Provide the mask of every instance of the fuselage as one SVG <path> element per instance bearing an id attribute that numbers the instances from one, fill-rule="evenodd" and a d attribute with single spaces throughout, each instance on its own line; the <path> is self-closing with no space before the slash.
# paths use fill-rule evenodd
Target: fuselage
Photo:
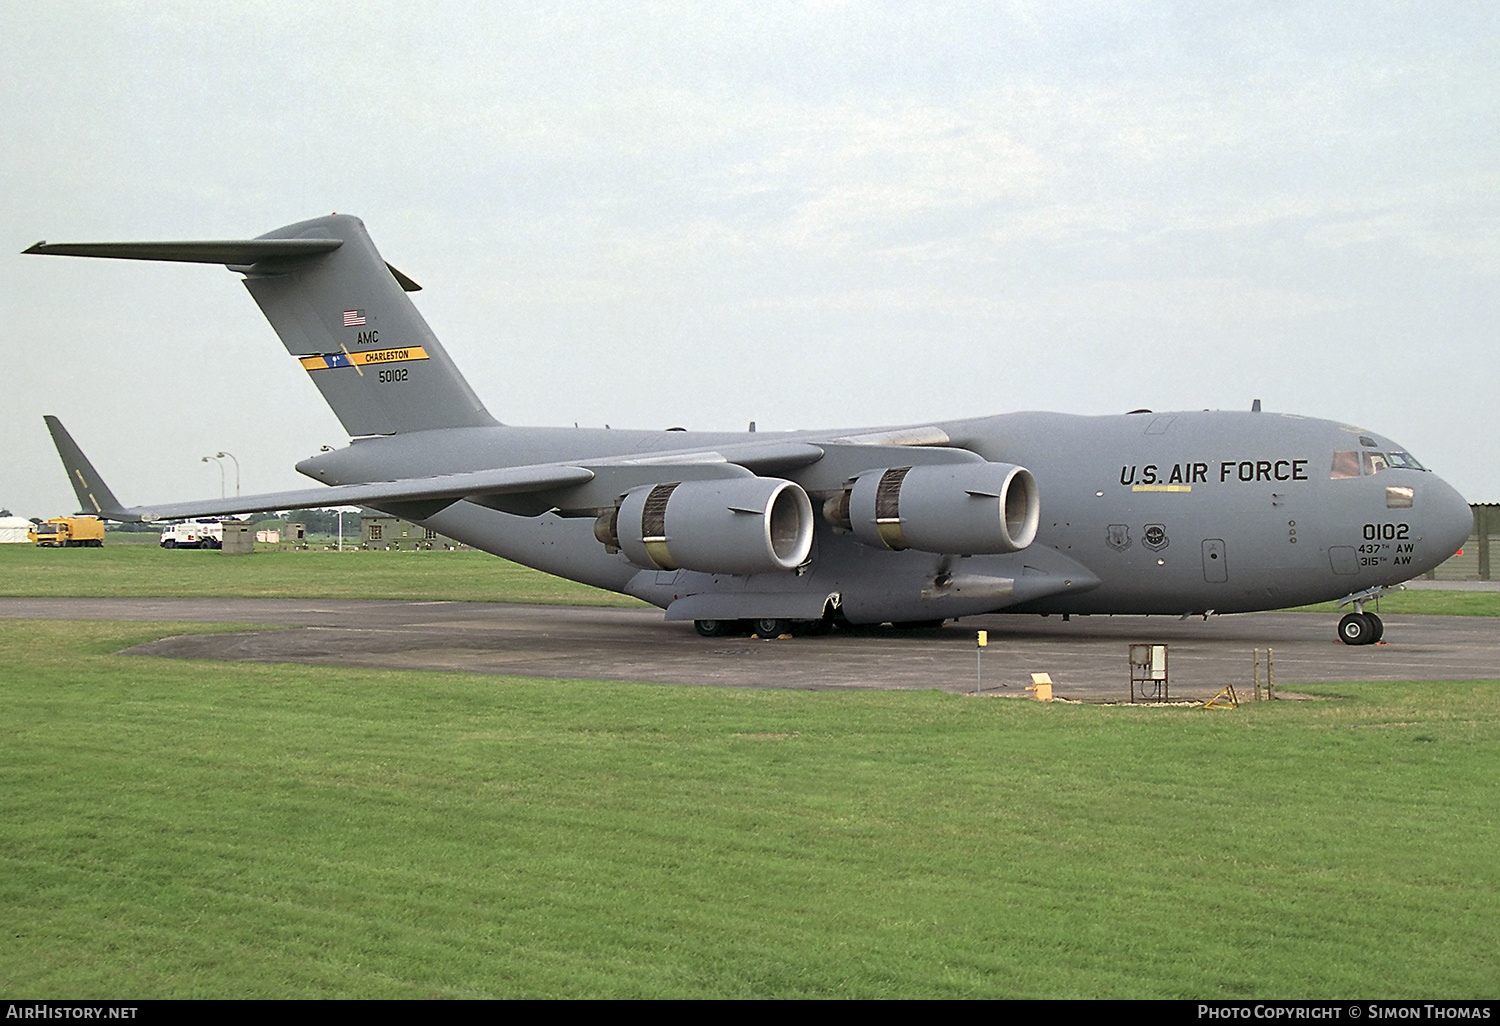
<path id="1" fill-rule="evenodd" d="M 794 573 L 734 576 L 643 570 L 592 540 L 592 521 L 555 516 L 521 517 L 461 501 L 422 522 L 470 545 L 538 568 L 670 607 L 684 597 L 738 591 L 785 593 L 789 609 L 802 597 L 835 597 L 853 622 L 916 621 L 986 612 L 1183 614 L 1271 609 L 1333 599 L 1416 577 L 1451 556 L 1469 535 L 1471 510 L 1457 492 L 1386 437 L 1335 422 L 1282 414 L 1202 411 L 1093 417 L 1025 412 L 907 428 L 916 441 L 970 450 L 988 461 L 1023 465 L 1036 477 L 1041 513 L 1037 537 L 1027 549 L 1002 555 L 877 551 L 819 519 L 813 556 Z M 303 473 L 332 485 L 507 467 L 786 441 L 816 441 L 902 433 L 890 428 L 760 434 L 499 427 L 414 432 L 364 440 L 298 464 Z M 1003 595 L 979 586 L 945 591 L 933 581 L 1014 581 Z"/>
<path id="2" fill-rule="evenodd" d="M 352 486 L 324 497 L 322 489 L 123 509 L 56 418 L 47 420 L 82 507 L 124 519 L 212 515 L 345 502 L 370 503 L 495 554 L 565 577 L 640 597 L 707 629 L 726 620 L 925 623 L 991 611 L 1182 614 L 1266 609 L 1350 596 L 1417 576 L 1447 558 L 1469 535 L 1470 509 L 1455 491 L 1383 436 L 1326 421 L 1269 413 L 1191 412 L 1090 417 L 1028 412 L 890 428 L 757 434 L 504 427 L 489 413 L 407 295 L 417 285 L 384 261 L 360 220 L 345 213 L 298 222 L 251 239 L 176 242 L 36 244 L 27 253 L 226 264 L 237 273 L 281 339 L 354 440 L 347 448 L 302 461 L 298 469 L 324 484 Z M 1358 608 L 1340 634 L 1349 643 L 1369 643 L 1381 628 Z"/>

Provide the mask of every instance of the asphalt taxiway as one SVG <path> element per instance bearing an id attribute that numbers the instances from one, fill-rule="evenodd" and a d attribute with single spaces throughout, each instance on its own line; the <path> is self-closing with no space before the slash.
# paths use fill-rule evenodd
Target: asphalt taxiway
<path id="1" fill-rule="evenodd" d="M 1095 701 L 1127 699 L 1130 693 L 1129 643 L 1150 642 L 1169 644 L 1171 697 L 1207 698 L 1229 683 L 1244 695 L 1252 685 L 1253 651 L 1259 648 L 1264 681 L 1267 649 L 1273 650 L 1276 685 L 1286 692 L 1310 682 L 1500 679 L 1500 619 L 1383 614 L 1386 644 L 1355 648 L 1336 641 L 1333 614 L 1259 613 L 1185 620 L 1164 617 L 1102 616 L 1072 618 L 998 615 L 967 618 L 939 629 L 902 633 L 886 630 L 764 641 L 741 637 L 701 639 L 688 623 L 666 623 L 658 610 L 449 602 L 299 600 L 286 599 L 0 598 L 0 619 L 70 619 L 228 623 L 248 625 L 241 632 L 172 636 L 127 650 L 133 654 L 179 658 L 345 666 L 714 686 L 810 689 L 932 689 L 972 693 L 979 670 L 986 693 L 1023 694 L 1033 672 L 1049 673 L 1060 695 Z M 977 657 L 975 631 L 988 630 L 990 646 Z"/>

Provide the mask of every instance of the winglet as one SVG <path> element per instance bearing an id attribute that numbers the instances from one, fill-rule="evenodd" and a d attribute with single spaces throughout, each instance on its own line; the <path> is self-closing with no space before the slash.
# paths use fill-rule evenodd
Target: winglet
<path id="1" fill-rule="evenodd" d="M 44 418 L 78 499 L 82 511 L 108 519 L 125 522 L 140 522 L 144 519 L 140 514 L 127 513 L 57 417 L 45 414 Z"/>

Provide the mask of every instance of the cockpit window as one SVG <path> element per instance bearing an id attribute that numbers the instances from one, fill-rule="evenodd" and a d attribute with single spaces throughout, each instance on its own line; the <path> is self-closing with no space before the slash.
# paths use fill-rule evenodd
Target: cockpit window
<path id="1" fill-rule="evenodd" d="M 1355 478 L 1360 476 L 1360 469 L 1359 452 L 1350 450 L 1334 451 L 1330 479 L 1338 479 Z"/>
<path id="2" fill-rule="evenodd" d="M 1408 453 L 1398 451 L 1387 453 L 1353 450 L 1334 451 L 1329 479 L 1342 479 L 1373 475 L 1388 469 L 1403 469 L 1426 470 L 1421 464 Z"/>

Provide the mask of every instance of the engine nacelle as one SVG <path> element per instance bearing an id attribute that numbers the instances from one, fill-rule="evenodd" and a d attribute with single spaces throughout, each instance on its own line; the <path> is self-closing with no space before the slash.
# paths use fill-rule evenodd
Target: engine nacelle
<path id="1" fill-rule="evenodd" d="M 965 463 L 893 468 L 861 474 L 844 494 L 831 500 L 824 513 L 836 526 L 848 529 L 865 545 L 892 550 L 912 549 L 943 554 L 998 554 L 1022 550 L 1032 543 L 1037 533 L 1040 510 L 1035 479 L 1024 467 L 995 463 Z"/>
<path id="2" fill-rule="evenodd" d="M 809 558 L 813 535 L 813 512 L 807 493 L 796 483 L 784 480 L 758 477 L 666 483 L 634 489 L 596 522 L 595 535 L 607 546 L 623 551 L 631 563 L 645 569 L 685 569 L 718 574 L 757 574 L 795 569 Z"/>

